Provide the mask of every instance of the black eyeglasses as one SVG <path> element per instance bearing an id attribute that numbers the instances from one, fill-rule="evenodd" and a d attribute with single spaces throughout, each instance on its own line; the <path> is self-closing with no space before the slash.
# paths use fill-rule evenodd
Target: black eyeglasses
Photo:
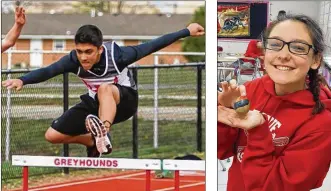
<path id="1" fill-rule="evenodd" d="M 313 49 L 315 51 L 316 51 L 312 44 L 311 45 L 307 43 L 294 41 L 288 42 L 275 38 L 266 38 L 264 42 L 264 47 L 267 49 L 271 50 L 278 51 L 282 50 L 285 45 L 289 46 L 288 47 L 289 52 L 299 55 L 306 55 L 309 53 L 310 49 Z"/>

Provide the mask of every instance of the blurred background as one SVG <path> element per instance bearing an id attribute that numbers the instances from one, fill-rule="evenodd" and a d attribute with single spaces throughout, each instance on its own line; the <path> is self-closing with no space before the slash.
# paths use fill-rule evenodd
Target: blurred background
<path id="1" fill-rule="evenodd" d="M 253 40 L 260 40 L 262 32 L 270 22 L 276 19 L 279 11 L 285 11 L 285 14 L 304 14 L 309 16 L 315 20 L 323 30 L 325 42 L 327 46 L 324 55 L 325 65 L 320 68 L 320 72 L 325 78 L 329 86 L 331 86 L 331 18 L 330 16 L 331 12 L 331 1 L 314 1 L 310 0 L 304 1 L 297 1 L 255 0 L 249 2 L 249 3 L 241 1 L 225 1 L 218 0 L 218 36 L 217 40 L 218 58 L 218 66 L 226 66 L 238 60 L 237 57 L 242 57 L 249 54 L 248 49 L 248 44 Z M 250 18 L 249 25 L 251 34 L 242 36 L 228 36 L 223 35 L 221 28 L 223 28 L 224 23 L 221 18 L 221 4 L 229 4 L 233 3 L 246 5 L 250 6 L 249 16 Z M 262 64 L 257 64 L 253 72 L 251 71 L 242 71 L 239 80 L 240 85 L 247 81 L 263 75 L 263 70 L 258 66 Z M 218 80 L 225 79 L 223 71 L 219 70 L 218 76 Z M 243 23 L 247 24 L 246 19 L 242 19 Z"/>

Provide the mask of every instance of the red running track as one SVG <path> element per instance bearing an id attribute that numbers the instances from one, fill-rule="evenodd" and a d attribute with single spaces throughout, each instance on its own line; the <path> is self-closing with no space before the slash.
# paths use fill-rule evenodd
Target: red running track
<path id="1" fill-rule="evenodd" d="M 110 191 L 108 190 L 117 191 L 145 191 L 145 172 L 140 172 L 135 171 L 135 172 L 116 175 L 95 179 L 56 184 L 47 186 L 33 188 L 29 188 L 29 191 L 39 191 L 43 190 L 50 191 L 85 191 L 89 190 L 92 191 L 96 190 L 101 191 Z M 180 191 L 205 191 L 205 176 L 198 175 L 198 176 L 191 175 L 189 176 L 180 176 Z M 151 191 L 174 191 L 174 179 L 155 179 L 152 173 L 151 186 Z"/>

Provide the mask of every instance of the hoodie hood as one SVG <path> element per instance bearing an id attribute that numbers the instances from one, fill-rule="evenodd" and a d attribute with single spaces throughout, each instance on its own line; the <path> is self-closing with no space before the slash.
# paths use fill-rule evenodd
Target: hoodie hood
<path id="1" fill-rule="evenodd" d="M 264 87 L 265 91 L 273 97 L 276 97 L 283 101 L 287 101 L 296 104 L 309 107 L 313 107 L 315 104 L 312 93 L 308 90 L 301 90 L 296 92 L 281 96 L 276 95 L 274 87 L 274 83 L 271 78 L 267 75 L 263 77 L 262 78 L 262 83 Z M 331 93 L 326 87 L 322 86 L 321 85 L 320 95 L 320 99 L 325 106 L 327 110 L 331 111 Z"/>

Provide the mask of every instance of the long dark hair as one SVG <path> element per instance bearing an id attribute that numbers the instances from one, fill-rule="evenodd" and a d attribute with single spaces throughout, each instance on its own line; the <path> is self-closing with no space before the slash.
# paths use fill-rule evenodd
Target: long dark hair
<path id="1" fill-rule="evenodd" d="M 282 17 L 281 17 L 277 20 L 272 22 L 267 28 L 263 34 L 262 39 L 264 46 L 265 42 L 263 40 L 268 38 L 271 32 L 276 25 L 284 21 L 288 20 L 297 21 L 302 23 L 306 25 L 313 43 L 312 42 L 314 49 L 313 48 L 314 53 L 314 56 L 321 56 L 321 64 L 324 63 L 323 58 L 323 53 L 326 47 L 325 43 L 324 42 L 324 38 L 322 29 L 320 28 L 316 21 L 315 21 L 311 18 L 305 15 L 287 15 Z M 322 83 L 319 73 L 318 75 L 318 70 L 321 65 L 316 69 L 312 69 L 310 68 L 308 72 L 309 82 L 308 87 L 309 85 L 309 91 L 312 93 L 315 104 L 312 114 L 314 115 L 320 113 L 324 110 L 325 106 L 324 105 L 319 98 L 320 92 L 320 84 Z"/>

